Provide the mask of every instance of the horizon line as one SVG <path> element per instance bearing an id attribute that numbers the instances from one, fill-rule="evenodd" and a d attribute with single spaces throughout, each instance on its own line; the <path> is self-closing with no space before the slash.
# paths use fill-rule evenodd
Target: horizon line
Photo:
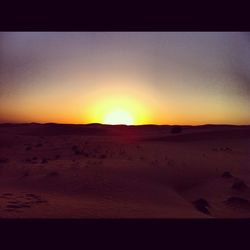
<path id="1" fill-rule="evenodd" d="M 66 123 L 48 122 L 7 122 L 0 122 L 0 125 L 8 125 L 6 124 L 13 125 L 27 125 L 31 124 L 44 125 L 52 124 L 63 125 L 93 125 L 112 126 L 126 126 L 130 127 L 141 126 L 250 126 L 250 124 L 218 124 L 214 123 L 200 124 L 193 125 L 187 124 L 156 124 L 152 123 L 146 124 L 123 124 L 113 124 L 95 123 Z"/>

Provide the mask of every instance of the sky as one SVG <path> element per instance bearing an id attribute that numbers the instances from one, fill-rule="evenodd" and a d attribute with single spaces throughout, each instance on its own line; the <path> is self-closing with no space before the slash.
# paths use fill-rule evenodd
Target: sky
<path id="1" fill-rule="evenodd" d="M 250 34 L 246 32 L 0 32 L 0 122 L 41 122 L 74 123 L 79 124 L 83 123 L 168 124 L 250 124 Z"/>

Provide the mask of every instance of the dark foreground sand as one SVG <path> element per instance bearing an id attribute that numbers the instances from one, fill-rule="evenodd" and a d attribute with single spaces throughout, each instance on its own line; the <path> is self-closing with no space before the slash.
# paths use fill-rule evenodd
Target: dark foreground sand
<path id="1" fill-rule="evenodd" d="M 138 126 L 132 127 L 120 126 L 86 125 L 28 124 L 14 125 L 6 124 L 0 126 L 0 218 L 7 218 L 229 218 L 250 217 L 250 126 L 203 126 L 195 127 L 187 126 L 183 128 L 183 132 L 175 135 L 170 133 L 171 126 Z"/>

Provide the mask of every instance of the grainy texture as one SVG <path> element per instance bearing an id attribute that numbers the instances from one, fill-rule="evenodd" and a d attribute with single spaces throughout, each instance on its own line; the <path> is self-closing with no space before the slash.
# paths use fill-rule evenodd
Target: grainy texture
<path id="1" fill-rule="evenodd" d="M 250 157 L 250 128 L 246 126 L 182 126 L 182 131 L 177 134 L 171 134 L 171 126 L 105 126 L 96 124 L 90 125 L 27 124 L 19 125 L 6 125 L 0 125 L 0 218 L 7 218 L 241 218 L 250 217 L 250 211 L 248 203 L 250 199 L 250 171 L 249 167 Z M 237 188 L 237 183 L 243 183 L 244 188 Z"/>

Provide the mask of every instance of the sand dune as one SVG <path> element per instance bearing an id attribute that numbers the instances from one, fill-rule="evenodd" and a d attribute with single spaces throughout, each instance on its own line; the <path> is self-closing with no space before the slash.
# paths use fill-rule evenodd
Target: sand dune
<path id="1" fill-rule="evenodd" d="M 171 126 L 158 126 L 154 125 L 136 126 L 112 126 L 96 124 L 85 125 L 39 124 L 1 124 L 0 132 L 0 217 L 5 218 L 227 218 L 250 217 L 250 172 L 249 168 L 250 152 L 250 126 L 221 126 L 217 125 L 195 126 L 183 126 L 183 131 L 179 134 L 171 134 Z"/>

